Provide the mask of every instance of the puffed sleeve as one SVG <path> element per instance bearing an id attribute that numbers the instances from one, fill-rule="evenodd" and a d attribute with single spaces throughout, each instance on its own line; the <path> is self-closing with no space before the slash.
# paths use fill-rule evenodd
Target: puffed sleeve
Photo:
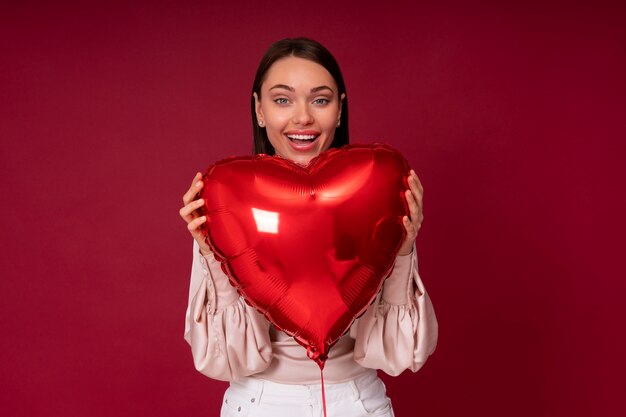
<path id="1" fill-rule="evenodd" d="M 203 257 L 197 244 L 194 240 L 194 248 L 188 307 L 187 306 L 184 338 L 190 344 L 195 367 L 198 371 L 211 378 L 228 381 L 263 371 L 268 367 L 272 359 L 272 352 L 269 334 L 269 322 L 253 308 L 247 305 L 231 284 L 212 254 Z"/>
<path id="2" fill-rule="evenodd" d="M 380 369 L 393 377 L 408 369 L 415 372 L 421 368 L 436 346 L 438 335 L 438 325 L 432 303 L 425 289 L 418 272 L 416 251 L 415 247 L 410 255 L 396 257 L 394 269 L 385 282 L 381 291 L 374 302 L 359 319 L 355 321 L 350 330 L 350 335 L 355 338 L 354 358 L 356 362 L 367 368 Z"/>

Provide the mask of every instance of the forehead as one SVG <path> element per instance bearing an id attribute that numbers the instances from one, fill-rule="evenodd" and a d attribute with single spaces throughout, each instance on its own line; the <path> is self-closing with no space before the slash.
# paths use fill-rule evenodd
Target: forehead
<path id="1" fill-rule="evenodd" d="M 302 89 L 308 90 L 322 85 L 326 85 L 332 88 L 335 92 L 337 91 L 336 82 L 330 73 L 321 65 L 315 62 L 305 59 L 297 57 L 287 57 L 274 62 L 267 72 L 261 89 L 268 89 L 277 84 L 284 84 L 293 87 L 297 90 Z"/>

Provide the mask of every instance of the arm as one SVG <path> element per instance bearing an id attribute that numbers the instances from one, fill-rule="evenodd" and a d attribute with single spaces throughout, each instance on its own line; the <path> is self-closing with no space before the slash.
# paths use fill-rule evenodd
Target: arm
<path id="1" fill-rule="evenodd" d="M 184 338 L 190 344 L 195 367 L 200 372 L 214 379 L 229 380 L 263 371 L 268 367 L 272 359 L 271 342 L 269 336 L 269 322 L 253 308 L 247 305 L 231 285 L 212 254 L 205 256 L 201 254 L 196 243 L 194 243 L 194 259 L 192 267 L 189 302 L 186 314 L 185 333 Z"/>
<path id="2" fill-rule="evenodd" d="M 363 366 L 382 370 L 388 374 L 396 376 L 408 368 L 415 372 L 424 364 L 429 355 L 434 351 L 438 336 L 438 325 L 431 301 L 425 289 L 418 272 L 416 252 L 414 242 L 423 220 L 423 188 L 415 172 L 411 169 L 407 181 L 410 188 L 405 194 L 410 214 L 403 219 L 407 234 L 399 250 L 392 273 L 385 281 L 382 291 L 374 302 L 366 311 L 363 316 L 352 325 L 350 333 L 355 339 L 354 360 Z"/>
<path id="3" fill-rule="evenodd" d="M 390 375 L 395 376 L 407 369 L 415 372 L 421 368 L 436 346 L 438 335 L 438 325 L 432 304 L 418 273 L 415 249 L 412 254 L 397 257 L 393 271 L 384 284 L 383 289 L 375 301 L 353 325 L 350 331 L 351 336 L 355 338 L 354 360 L 365 367 L 379 369 Z"/>
<path id="4" fill-rule="evenodd" d="M 191 347 L 194 364 L 197 370 L 209 377 L 221 380 L 230 380 L 262 371 L 268 367 L 272 359 L 271 342 L 269 336 L 269 322 L 255 310 L 247 305 L 231 285 L 228 278 L 221 269 L 220 263 L 215 260 L 200 230 L 201 226 L 207 219 L 196 211 L 203 203 L 198 194 L 202 187 L 201 174 L 198 172 L 190 188 L 183 197 L 184 206 L 180 213 L 194 239 L 193 259 L 184 337 Z"/>

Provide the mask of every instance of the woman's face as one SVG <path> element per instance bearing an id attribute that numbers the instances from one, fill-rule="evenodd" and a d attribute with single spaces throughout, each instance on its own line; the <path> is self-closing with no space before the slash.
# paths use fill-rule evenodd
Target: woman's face
<path id="1" fill-rule="evenodd" d="M 255 93 L 256 115 L 260 124 L 265 127 L 270 142 L 278 155 L 305 166 L 311 159 L 329 148 L 333 140 L 336 127 L 340 119 L 342 103 L 345 93 L 339 98 L 337 85 L 332 76 L 324 67 L 312 61 L 296 57 L 287 57 L 276 61 L 268 70 L 261 88 L 261 100 Z"/>

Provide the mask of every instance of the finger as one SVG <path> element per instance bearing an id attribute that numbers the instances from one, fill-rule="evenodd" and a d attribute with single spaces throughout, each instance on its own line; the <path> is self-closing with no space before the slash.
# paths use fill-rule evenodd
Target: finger
<path id="1" fill-rule="evenodd" d="M 421 195 L 423 194 L 423 187 L 421 182 L 419 179 L 419 178 L 413 169 L 411 169 L 410 173 L 411 178 L 413 178 Z"/>
<path id="2" fill-rule="evenodd" d="M 193 195 L 198 192 L 198 190 L 202 188 L 202 174 L 199 172 L 197 172 L 192 181 L 190 187 L 185 194 L 184 193 L 183 199 L 185 203 L 186 204 L 193 199 Z"/>
<path id="3" fill-rule="evenodd" d="M 191 186 L 187 192 L 183 196 L 183 201 L 184 205 L 186 205 L 193 201 L 195 197 L 201 190 L 203 186 L 202 175 L 199 171 L 194 178 Z"/>
<path id="4" fill-rule="evenodd" d="M 408 189 L 405 193 L 405 197 L 408 205 L 410 216 L 411 224 L 416 225 L 418 221 L 419 215 L 419 207 L 414 197 L 413 193 L 409 190 Z"/>
<path id="5" fill-rule="evenodd" d="M 423 215 L 423 188 L 421 183 L 414 170 L 410 170 L 409 181 L 409 185 L 413 193 L 416 200 L 418 206 L 419 220 L 421 222 Z"/>
<path id="6" fill-rule="evenodd" d="M 421 200 L 423 194 L 423 190 L 421 189 L 418 181 L 420 181 L 413 176 L 409 176 L 408 183 L 409 187 L 417 200 Z"/>
<path id="7" fill-rule="evenodd" d="M 414 190 L 418 183 L 415 183 L 412 179 L 411 184 L 411 190 L 417 206 L 417 211 L 418 215 L 417 218 L 420 222 L 423 214 L 423 197 L 422 193 L 418 190 L 418 191 Z"/>
<path id="8" fill-rule="evenodd" d="M 200 227 L 200 226 L 206 222 L 207 218 L 206 216 L 201 216 L 197 218 L 188 223 L 187 227 L 190 232 L 195 239 L 200 238 L 202 237 L 202 233 Z"/>
<path id="9" fill-rule="evenodd" d="M 204 200 L 201 198 L 193 201 L 181 208 L 179 212 L 181 217 L 188 223 L 199 216 L 197 210 L 204 205 Z"/>
<path id="10" fill-rule="evenodd" d="M 197 181 L 201 179 L 202 175 L 202 173 L 201 172 L 197 172 L 192 181 L 191 186 L 193 186 Z"/>
<path id="11" fill-rule="evenodd" d="M 413 224 L 410 220 L 408 216 L 404 216 L 403 219 L 403 224 L 405 228 L 407 234 L 406 236 L 406 240 L 414 240 L 416 236 L 417 233 L 415 228 Z"/>

